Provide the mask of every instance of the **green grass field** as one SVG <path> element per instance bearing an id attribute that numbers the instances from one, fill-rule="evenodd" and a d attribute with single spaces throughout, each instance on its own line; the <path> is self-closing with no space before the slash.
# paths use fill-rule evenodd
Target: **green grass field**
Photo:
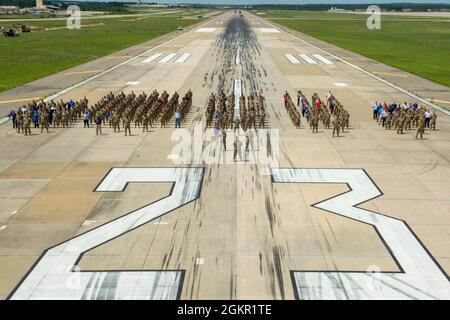
<path id="1" fill-rule="evenodd" d="M 297 11 L 267 11 L 264 17 L 282 25 L 344 48 L 381 62 L 412 73 L 433 81 L 450 87 L 450 18 L 400 16 L 382 16 L 381 25 L 381 30 L 369 30 L 366 26 L 366 16 L 357 14 Z"/>
<path id="2" fill-rule="evenodd" d="M 171 32 L 176 30 L 179 25 L 187 26 L 202 21 L 198 19 L 178 19 L 174 17 L 148 17 L 144 19 L 132 21 L 123 20 L 134 20 L 129 17 L 123 18 L 97 19 L 88 19 L 82 20 L 82 24 L 102 24 L 100 25 L 83 27 L 79 30 L 70 30 L 63 28 L 54 30 L 23 33 L 19 37 L 11 38 L 0 37 L 0 57 L 1 63 L 0 92 L 1 92 L 43 77 L 98 58 Z M 48 21 L 31 21 L 25 23 L 36 30 L 41 30 L 45 28 L 53 28 L 64 27 L 67 23 L 63 20 L 52 20 Z M 0 25 L 8 26 L 7 22 Z M 12 22 L 9 24 L 16 24 L 19 22 Z"/>

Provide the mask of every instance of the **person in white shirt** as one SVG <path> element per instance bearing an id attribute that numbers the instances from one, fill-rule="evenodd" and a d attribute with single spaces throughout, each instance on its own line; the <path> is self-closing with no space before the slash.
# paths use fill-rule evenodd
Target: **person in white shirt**
<path id="1" fill-rule="evenodd" d="M 179 112 L 177 110 L 175 113 L 175 128 L 180 128 L 181 126 L 181 116 Z"/>
<path id="2" fill-rule="evenodd" d="M 373 109 L 373 119 L 376 120 L 377 118 L 378 102 L 376 101 L 372 107 Z"/>
<path id="3" fill-rule="evenodd" d="M 429 109 L 427 109 L 424 114 L 425 118 L 425 127 L 428 127 L 429 129 L 431 117 L 431 113 Z"/>

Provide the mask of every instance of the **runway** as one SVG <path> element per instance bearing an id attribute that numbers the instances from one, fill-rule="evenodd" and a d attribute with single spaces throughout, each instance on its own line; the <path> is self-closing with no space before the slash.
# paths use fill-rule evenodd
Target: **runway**
<path id="1" fill-rule="evenodd" d="M 372 118 L 373 101 L 415 101 L 409 93 L 350 65 L 343 59 L 310 45 L 260 18 L 245 12 L 243 18 L 231 12 L 223 14 L 192 30 L 124 60 L 61 90 L 49 98 L 69 100 L 87 97 L 91 105 L 109 92 L 176 91 L 182 96 L 191 88 L 193 95 L 193 107 L 181 129 L 153 127 L 147 134 L 133 128 L 130 138 L 106 128 L 103 136 L 95 136 L 95 128 L 85 129 L 80 122 L 74 127 L 53 129 L 47 134 L 34 129 L 31 137 L 19 136 L 8 123 L 0 125 L 2 148 L 0 156 L 0 299 L 156 299 L 450 299 L 450 239 L 450 121 L 448 115 L 438 110 L 438 130 L 426 133 L 424 140 L 417 141 L 413 130 L 401 135 L 380 127 Z M 218 162 L 199 161 L 195 156 L 184 162 L 175 152 L 180 140 L 176 132 L 203 138 L 207 97 L 222 90 L 228 95 L 263 93 L 266 101 L 266 122 L 270 161 L 227 161 L 232 155 L 232 140 L 224 152 L 217 137 L 199 143 L 204 156 L 217 157 Z M 318 133 L 312 133 L 304 118 L 300 129 L 294 127 L 283 105 L 283 95 L 286 89 L 294 99 L 299 88 L 309 99 L 316 91 L 322 99 L 330 89 L 350 113 L 350 127 L 338 139 L 320 125 Z"/>

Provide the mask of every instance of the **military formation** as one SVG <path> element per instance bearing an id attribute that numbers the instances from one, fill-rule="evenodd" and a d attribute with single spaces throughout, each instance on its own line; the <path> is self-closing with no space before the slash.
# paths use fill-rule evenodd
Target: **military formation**
<path id="1" fill-rule="evenodd" d="M 115 94 L 111 92 L 105 96 L 92 106 L 88 107 L 88 101 L 85 97 L 81 101 L 57 102 L 33 102 L 20 108 L 16 111 L 12 110 L 9 115 L 15 129 L 20 133 L 31 136 L 31 127 L 40 128 L 42 133 L 44 129 L 48 132 L 49 126 L 66 128 L 82 119 L 86 128 L 95 123 L 97 134 L 102 134 L 101 125 L 108 125 L 115 132 L 121 132 L 121 126 L 125 135 L 131 135 L 131 127 L 133 123 L 135 128 L 142 128 L 142 132 L 146 132 L 157 123 L 162 127 L 166 127 L 175 114 L 180 122 L 184 122 L 192 106 L 192 91 L 189 89 L 180 102 L 179 95 L 176 91 L 171 98 L 165 90 L 160 95 L 156 89 L 149 96 L 145 92 L 137 96 L 134 92 L 127 94 L 122 92 Z"/>
<path id="2" fill-rule="evenodd" d="M 13 127 L 17 132 L 25 135 L 26 136 L 31 135 L 31 128 L 40 129 L 41 134 L 44 130 L 49 133 L 49 127 L 57 128 L 61 127 L 66 128 L 73 124 L 82 117 L 82 111 L 88 107 L 88 101 L 85 96 L 84 98 L 76 102 L 72 100 L 68 102 L 61 101 L 57 102 L 52 101 L 48 102 L 40 101 L 42 102 L 33 101 L 15 110 L 11 110 L 8 116 L 11 119 Z"/>
<path id="3" fill-rule="evenodd" d="M 206 123 L 206 127 L 208 128 L 214 125 L 215 128 L 227 129 L 230 128 L 235 130 L 241 128 L 245 131 L 252 128 L 265 128 L 266 115 L 265 106 L 265 98 L 261 95 L 250 95 L 246 98 L 242 93 L 239 97 L 239 116 L 234 114 L 235 99 L 234 94 L 229 95 L 228 99 L 222 91 L 216 96 L 213 92 L 209 96 L 205 113 Z"/>
<path id="4" fill-rule="evenodd" d="M 313 133 L 318 133 L 319 124 L 322 123 L 324 129 L 333 129 L 332 133 L 333 137 L 338 136 L 346 129 L 348 129 L 350 124 L 350 114 L 331 92 L 326 93 L 326 102 L 324 103 L 320 98 L 317 93 L 314 93 L 312 97 L 312 102 L 311 104 L 302 92 L 298 90 L 297 97 L 297 104 L 295 104 L 287 91 L 284 93 L 284 102 L 285 108 L 292 122 L 296 128 L 300 128 L 302 118 L 306 118 L 306 121 Z"/>
<path id="5" fill-rule="evenodd" d="M 437 115 L 436 111 L 431 112 L 431 111 L 423 106 L 419 106 L 416 102 L 408 104 L 407 102 L 402 104 L 392 103 L 389 104 L 376 102 L 372 107 L 373 113 L 373 119 L 377 121 L 378 124 L 388 130 L 394 129 L 397 134 L 402 134 L 408 131 L 416 130 L 415 139 L 422 139 L 425 132 L 425 128 L 429 128 L 430 132 L 436 129 Z"/>

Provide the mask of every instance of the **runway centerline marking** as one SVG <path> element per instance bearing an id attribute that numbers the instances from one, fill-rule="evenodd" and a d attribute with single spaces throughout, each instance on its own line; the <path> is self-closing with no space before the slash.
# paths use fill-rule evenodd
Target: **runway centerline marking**
<path id="1" fill-rule="evenodd" d="M 280 31 L 275 28 L 259 28 L 260 32 L 265 33 L 280 33 Z"/>
<path id="2" fill-rule="evenodd" d="M 129 85 L 137 85 L 141 82 L 139 81 L 130 81 L 125 84 Z"/>
<path id="3" fill-rule="evenodd" d="M 200 28 L 195 31 L 196 32 L 211 33 L 216 31 L 216 28 Z"/>
<path id="4" fill-rule="evenodd" d="M 242 93 L 242 80 L 240 79 L 235 79 L 234 82 L 234 93 L 235 101 L 234 112 L 235 118 L 240 118 L 239 99 Z"/>

